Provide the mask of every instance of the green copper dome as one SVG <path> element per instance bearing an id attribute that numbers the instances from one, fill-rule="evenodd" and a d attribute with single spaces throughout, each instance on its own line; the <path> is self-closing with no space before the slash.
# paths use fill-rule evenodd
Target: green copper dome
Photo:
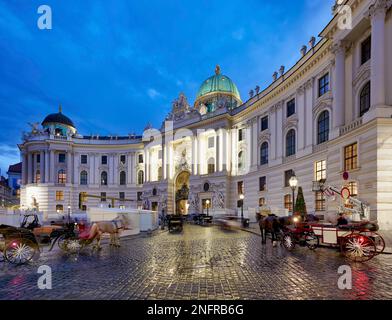
<path id="1" fill-rule="evenodd" d="M 210 77 L 203 82 L 199 90 L 197 95 L 197 99 L 201 97 L 205 96 L 211 93 L 227 93 L 232 95 L 239 100 L 241 100 L 239 92 L 237 87 L 234 83 L 230 78 L 226 76 L 221 74 L 219 66 L 217 66 L 215 71 L 215 75 Z"/>

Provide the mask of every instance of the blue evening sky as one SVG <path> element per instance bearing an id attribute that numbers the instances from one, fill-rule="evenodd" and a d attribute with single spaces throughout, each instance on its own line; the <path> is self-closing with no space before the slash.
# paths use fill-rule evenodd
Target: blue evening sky
<path id="1" fill-rule="evenodd" d="M 141 134 L 148 121 L 157 128 L 170 110 L 172 101 L 183 91 L 192 105 L 200 83 L 214 73 L 215 64 L 221 65 L 222 73 L 228 76 L 237 84 L 243 100 L 247 99 L 249 90 L 258 85 L 264 89 L 271 81 L 273 72 L 283 64 L 287 69 L 298 60 L 300 47 L 307 43 L 312 35 L 317 36 L 330 19 L 333 0 L 208 0 L 188 1 L 184 0 L 148 1 L 118 0 L 39 0 L 0 0 L 0 167 L 4 176 L 8 165 L 19 161 L 19 153 L 16 144 L 21 142 L 21 132 L 29 130 L 28 122 L 41 122 L 47 114 L 57 112 L 59 103 L 63 104 L 63 112 L 73 120 L 81 134 L 124 135 L 135 132 Z M 51 5 L 53 15 L 53 30 L 39 30 L 37 26 L 37 7 L 43 4 Z"/>

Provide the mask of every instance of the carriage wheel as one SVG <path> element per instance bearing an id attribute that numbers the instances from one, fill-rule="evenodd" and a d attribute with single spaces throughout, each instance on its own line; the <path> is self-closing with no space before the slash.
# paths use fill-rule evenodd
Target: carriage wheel
<path id="1" fill-rule="evenodd" d="M 375 244 L 376 246 L 376 255 L 383 253 L 383 252 L 385 248 L 385 242 L 382 236 L 376 232 L 371 232 L 370 234 L 367 232 L 362 232 L 361 234 L 365 235 L 371 238 Z"/>
<path id="2" fill-rule="evenodd" d="M 363 262 L 367 261 L 371 259 L 375 256 L 377 251 L 376 246 L 372 239 L 365 235 L 361 234 L 350 234 L 342 239 L 341 244 L 341 252 L 348 258 L 353 261 L 358 262 Z"/>
<path id="3" fill-rule="evenodd" d="M 304 237 L 305 238 L 305 242 L 307 246 L 310 250 L 315 250 L 319 245 L 319 238 L 313 233 L 315 232 L 307 232 Z"/>
<path id="4" fill-rule="evenodd" d="M 282 244 L 288 251 L 292 251 L 295 247 L 295 241 L 291 233 L 285 233 L 282 238 Z"/>
<path id="5" fill-rule="evenodd" d="M 30 240 L 26 239 L 16 239 L 18 240 L 13 240 L 8 243 L 5 248 L 4 252 L 4 256 L 7 261 L 14 264 L 20 265 L 28 262 L 33 258 L 37 251 L 37 245 Z"/>
<path id="6" fill-rule="evenodd" d="M 59 237 L 58 241 L 58 245 L 60 249 L 69 253 L 79 253 L 82 248 L 82 245 L 79 239 L 70 237 L 66 235 L 63 235 Z"/>

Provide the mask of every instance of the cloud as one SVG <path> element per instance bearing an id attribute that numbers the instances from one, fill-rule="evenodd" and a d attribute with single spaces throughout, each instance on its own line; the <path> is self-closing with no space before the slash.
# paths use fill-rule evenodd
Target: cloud
<path id="1" fill-rule="evenodd" d="M 162 96 L 162 94 L 158 92 L 158 91 L 153 88 L 149 88 L 151 89 L 148 89 L 147 93 L 152 100 L 153 98 L 153 100 L 158 97 Z"/>

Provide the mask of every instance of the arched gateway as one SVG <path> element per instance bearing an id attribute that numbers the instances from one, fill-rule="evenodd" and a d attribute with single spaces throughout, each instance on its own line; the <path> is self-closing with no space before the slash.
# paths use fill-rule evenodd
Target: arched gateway
<path id="1" fill-rule="evenodd" d="M 189 183 L 190 173 L 187 171 L 183 171 L 181 172 L 180 172 L 175 180 L 175 210 L 176 214 L 180 214 L 184 215 L 188 214 L 188 210 L 189 206 L 188 202 L 189 194 Z"/>

